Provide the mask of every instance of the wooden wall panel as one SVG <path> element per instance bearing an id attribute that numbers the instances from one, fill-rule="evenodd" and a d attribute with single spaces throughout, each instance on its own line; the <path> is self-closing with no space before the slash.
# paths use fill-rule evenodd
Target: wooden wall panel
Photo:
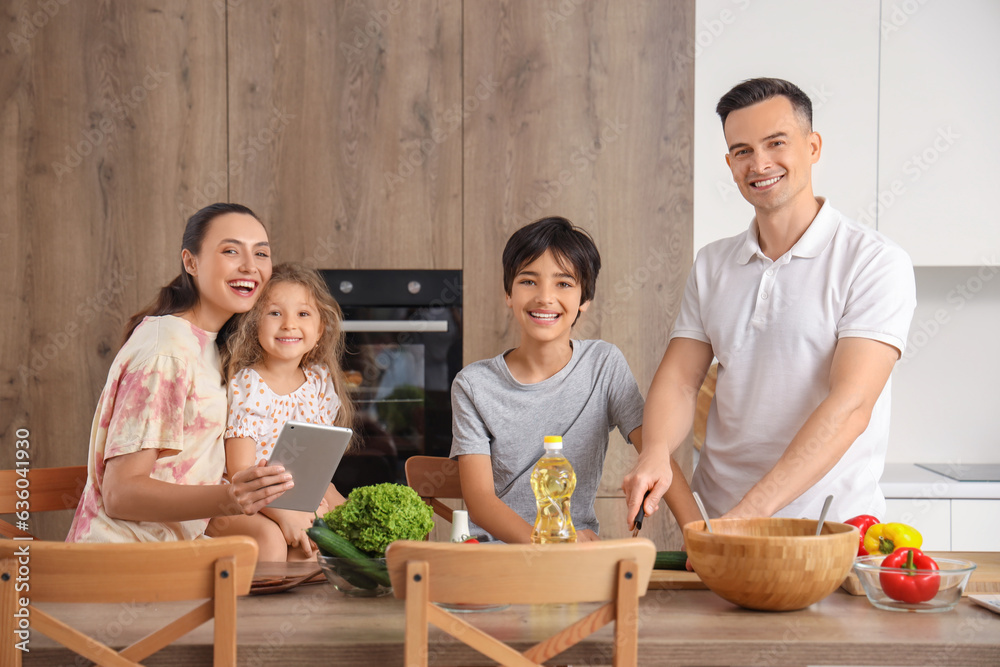
<path id="1" fill-rule="evenodd" d="M 29 429 L 33 467 L 86 463 L 90 426 L 98 397 L 117 349 L 125 319 L 151 299 L 159 287 L 178 273 L 185 202 L 217 172 L 225 173 L 225 47 L 224 15 L 202 0 L 116 0 L 105 2 L 40 3 L 33 0 L 13 0 L 0 8 L 5 37 L 0 44 L 0 213 L 5 261 L 0 264 L 0 341 L 0 467 L 13 467 L 15 431 Z M 66 533 L 69 516 L 50 522 L 39 519 L 42 535 L 59 539 Z"/>
<path id="2" fill-rule="evenodd" d="M 461 117 L 456 115 L 461 86 L 461 0 L 369 0 L 346 2 L 311 0 L 293 3 L 276 1 L 229 3 L 229 164 L 232 200 L 250 205 L 270 227 L 278 260 L 302 260 L 321 268 L 462 268 L 461 149 Z"/>
<path id="3" fill-rule="evenodd" d="M 600 0 L 549 2 L 503 2 L 466 4 L 464 16 L 464 99 L 466 106 L 464 173 L 464 244 L 465 318 L 476 325 L 466 327 L 465 362 L 488 357 L 516 344 L 516 332 L 502 301 L 500 254 L 508 236 L 516 229 L 544 215 L 562 215 L 591 231 L 602 253 L 603 265 L 594 304 L 574 330 L 577 338 L 603 338 L 621 347 L 644 393 L 665 348 L 668 331 L 677 312 L 691 260 L 692 196 L 693 60 L 682 56 L 693 32 L 694 4 L 691 0 L 631 2 Z M 621 479 L 635 458 L 620 438 L 613 437 L 600 495 L 618 496 Z M 624 535 L 624 521 L 604 521 L 603 536 Z M 674 534 L 672 528 L 661 529 L 661 542 Z M 614 499 L 601 512 L 614 516 Z"/>

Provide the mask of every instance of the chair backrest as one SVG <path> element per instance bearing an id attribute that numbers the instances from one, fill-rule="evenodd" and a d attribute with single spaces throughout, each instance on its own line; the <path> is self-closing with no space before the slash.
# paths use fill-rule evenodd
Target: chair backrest
<path id="1" fill-rule="evenodd" d="M 646 593 L 656 553 L 655 545 L 645 538 L 571 544 L 537 545 L 477 545 L 402 541 L 391 544 L 385 554 L 395 596 L 406 599 L 406 665 L 427 665 L 427 623 L 431 623 L 489 657 L 506 665 L 533 665 L 543 663 L 614 619 L 615 623 L 615 665 L 635 665 L 637 657 L 637 599 Z M 522 654 L 434 604 L 527 604 L 601 602 L 608 603 Z"/>
<path id="2" fill-rule="evenodd" d="M 46 511 L 76 509 L 87 479 L 87 466 L 69 466 L 51 468 L 32 468 L 24 472 L 18 469 L 8 470 L 0 470 L 0 514 L 16 514 L 24 505 L 17 504 L 25 500 L 17 494 L 28 495 L 28 510 L 32 513 Z M 12 525 L 8 522 L 0 519 L 0 535 L 11 538 L 16 537 L 33 537 L 31 534 Z"/>
<path id="3" fill-rule="evenodd" d="M 451 522 L 453 518 L 453 510 L 439 500 L 443 499 L 462 499 L 458 462 L 447 457 L 413 456 L 406 460 L 405 467 L 407 485 L 414 489 L 434 510 L 436 514 Z"/>
<path id="4" fill-rule="evenodd" d="M 249 593 L 257 556 L 257 545 L 251 538 L 242 536 L 167 543 L 101 544 L 11 540 L 0 541 L 0 632 L 5 637 L 18 637 L 16 613 L 22 594 L 15 591 L 19 562 L 26 559 L 30 564 L 30 603 L 27 608 L 32 628 L 93 662 L 110 665 L 135 665 L 184 634 L 214 617 L 215 665 L 234 665 L 236 652 L 236 597 Z M 36 607 L 41 602 L 92 603 L 121 603 L 196 600 L 210 598 L 205 603 L 118 653 Z M 6 639 L 0 648 L 0 664 L 20 666 L 22 652 Z"/>
<path id="5" fill-rule="evenodd" d="M 708 416 L 711 404 L 716 388 L 718 364 L 712 364 L 699 391 L 696 402 L 696 411 L 693 432 L 694 448 L 700 451 L 705 442 Z"/>

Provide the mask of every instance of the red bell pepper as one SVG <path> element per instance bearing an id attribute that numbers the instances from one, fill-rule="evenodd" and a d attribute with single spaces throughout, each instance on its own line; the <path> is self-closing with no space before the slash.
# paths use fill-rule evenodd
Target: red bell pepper
<path id="1" fill-rule="evenodd" d="M 860 530 L 858 556 L 865 556 L 869 554 L 864 545 L 864 540 L 867 530 L 872 526 L 880 523 L 879 519 L 871 515 L 860 515 L 843 522 L 856 527 Z"/>
<path id="2" fill-rule="evenodd" d="M 888 597 L 901 602 L 914 604 L 930 600 L 937 594 L 940 584 L 940 577 L 936 572 L 917 574 L 915 570 L 936 571 L 940 568 L 935 561 L 918 549 L 905 547 L 897 550 L 885 558 L 882 563 L 882 568 L 901 568 L 898 572 L 884 570 L 880 572 L 880 584 Z"/>

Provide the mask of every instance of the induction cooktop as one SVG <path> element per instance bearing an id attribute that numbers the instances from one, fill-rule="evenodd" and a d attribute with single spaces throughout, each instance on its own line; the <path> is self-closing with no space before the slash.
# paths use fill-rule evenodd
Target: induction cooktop
<path id="1" fill-rule="evenodd" d="M 957 481 L 982 482 L 1000 482 L 1000 464 L 959 464 L 937 463 L 918 463 L 917 466 L 948 477 Z"/>

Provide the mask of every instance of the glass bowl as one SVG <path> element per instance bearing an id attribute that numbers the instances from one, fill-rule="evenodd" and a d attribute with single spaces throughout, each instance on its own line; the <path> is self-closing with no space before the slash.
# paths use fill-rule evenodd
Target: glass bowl
<path id="1" fill-rule="evenodd" d="M 330 557 L 318 552 L 317 557 L 318 563 L 328 580 L 337 590 L 349 597 L 378 597 L 391 594 L 392 590 L 384 558 L 374 558 L 363 561 L 342 558 Z"/>
<path id="2" fill-rule="evenodd" d="M 882 567 L 881 563 L 887 556 L 859 556 L 853 567 L 862 585 L 869 602 L 874 606 L 881 609 L 896 611 L 929 612 L 940 612 L 952 610 L 960 600 L 971 574 L 975 570 L 976 564 L 970 561 L 956 559 L 934 558 L 940 570 L 912 570 L 914 576 L 927 575 L 936 573 L 939 577 L 939 589 L 933 598 L 925 602 L 909 603 L 896 600 L 890 597 L 884 592 L 881 581 L 881 574 L 896 574 L 902 572 L 901 568 Z"/>

